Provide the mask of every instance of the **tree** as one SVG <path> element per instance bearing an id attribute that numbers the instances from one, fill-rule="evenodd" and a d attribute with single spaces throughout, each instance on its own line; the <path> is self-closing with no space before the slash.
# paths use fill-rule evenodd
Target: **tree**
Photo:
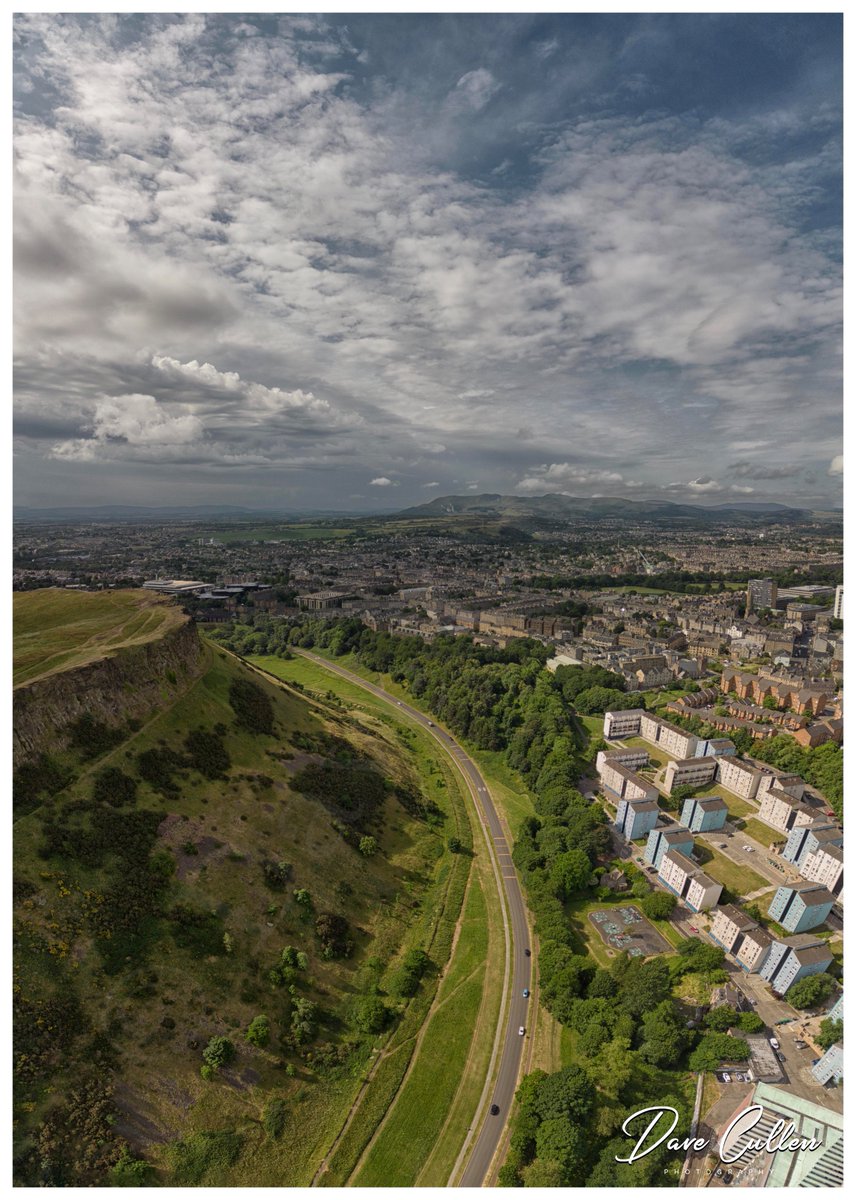
<path id="1" fill-rule="evenodd" d="M 270 1030 L 268 1017 L 262 1014 L 255 1017 L 251 1022 L 246 1033 L 246 1040 L 252 1044 L 260 1048 L 266 1046 L 270 1039 Z"/>
<path id="2" fill-rule="evenodd" d="M 754 1011 L 739 1012 L 737 1023 L 742 1032 L 753 1033 L 760 1032 L 764 1027 L 764 1023 L 761 1017 Z"/>
<path id="3" fill-rule="evenodd" d="M 463 851 L 463 844 L 459 838 L 453 836 L 448 839 L 448 849 L 453 853 L 458 854 Z"/>
<path id="4" fill-rule="evenodd" d="M 279 1097 L 273 1097 L 267 1103 L 263 1111 L 262 1123 L 266 1133 L 274 1139 L 278 1139 L 282 1134 L 287 1118 L 287 1108 L 284 1100 Z"/>
<path id="5" fill-rule="evenodd" d="M 572 849 L 556 857 L 550 871 L 550 887 L 560 899 L 566 900 L 587 886 L 591 875 L 591 863 L 587 855 L 581 849 Z"/>
<path id="6" fill-rule="evenodd" d="M 654 891 L 643 898 L 641 906 L 646 916 L 655 919 L 667 919 L 673 910 L 677 902 L 676 896 L 671 893 L 662 891 Z"/>
<path id="7" fill-rule="evenodd" d="M 366 858 L 373 856 L 378 851 L 378 844 L 375 838 L 369 834 L 361 838 L 359 844 L 359 852 Z"/>
<path id="8" fill-rule="evenodd" d="M 232 1042 L 224 1036 L 213 1036 L 203 1051 L 202 1056 L 206 1065 L 215 1070 L 229 1064 L 235 1057 L 236 1051 Z"/>
<path id="9" fill-rule="evenodd" d="M 354 1023 L 361 1032 L 372 1034 L 381 1032 L 387 1025 L 391 1015 L 390 1011 L 378 997 L 374 996 L 363 997 L 355 1006 L 354 1013 Z"/>
<path id="10" fill-rule="evenodd" d="M 726 1034 L 713 1032 L 705 1035 L 690 1055 L 689 1066 L 692 1071 L 714 1071 L 722 1061 L 746 1061 L 750 1055 L 749 1046 L 745 1039 L 733 1037 Z"/>
<path id="11" fill-rule="evenodd" d="M 835 986 L 835 980 L 826 972 L 805 977 L 792 985 L 787 994 L 788 1002 L 797 1008 L 805 1009 L 815 1007 L 827 999 L 831 994 Z"/>
<path id="12" fill-rule="evenodd" d="M 645 1014 L 642 1024 L 642 1042 L 639 1052 L 641 1057 L 653 1065 L 667 1067 L 676 1065 L 687 1046 L 687 1030 L 673 1001 L 667 999 Z"/>
<path id="13" fill-rule="evenodd" d="M 578 1180 L 584 1164 L 587 1145 L 585 1131 L 563 1118 L 554 1118 L 543 1121 L 538 1129 L 536 1137 L 536 1148 L 537 1160 L 546 1163 L 557 1163 L 560 1168 L 562 1183 L 568 1185 Z"/>
<path id="14" fill-rule="evenodd" d="M 709 1029 L 720 1032 L 724 1032 L 735 1025 L 737 1021 L 737 1012 L 732 1006 L 726 1005 L 722 1005 L 710 1010 L 705 1018 L 705 1024 Z"/>
<path id="15" fill-rule="evenodd" d="M 820 1024 L 819 1031 L 815 1039 L 820 1047 L 824 1050 L 837 1043 L 843 1042 L 844 1034 L 843 1020 L 833 1020 L 829 1018 L 825 1018 Z"/>
<path id="16" fill-rule="evenodd" d="M 636 1058 L 630 1047 L 630 1039 L 625 1037 L 616 1037 L 602 1049 L 598 1066 L 599 1086 L 606 1096 L 612 1099 L 618 1099 L 623 1089 L 633 1077 Z"/>

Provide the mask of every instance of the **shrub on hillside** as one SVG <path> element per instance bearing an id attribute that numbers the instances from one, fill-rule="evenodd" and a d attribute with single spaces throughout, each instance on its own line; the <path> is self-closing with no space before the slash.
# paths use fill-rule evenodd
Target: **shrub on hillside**
<path id="1" fill-rule="evenodd" d="M 208 779 L 212 780 L 222 778 L 231 765 L 231 760 L 221 737 L 215 732 L 200 729 L 189 732 L 185 740 L 185 747 L 187 751 L 190 765 Z"/>
<path id="2" fill-rule="evenodd" d="M 134 779 L 115 767 L 105 767 L 96 774 L 93 782 L 92 799 L 98 803 L 106 803 L 117 808 L 133 804 L 136 798 L 137 784 Z"/>
<path id="3" fill-rule="evenodd" d="M 263 734 L 274 734 L 274 711 L 270 698 L 261 687 L 246 679 L 234 679 L 229 688 L 229 702 L 235 714 L 238 725 L 252 733 Z"/>

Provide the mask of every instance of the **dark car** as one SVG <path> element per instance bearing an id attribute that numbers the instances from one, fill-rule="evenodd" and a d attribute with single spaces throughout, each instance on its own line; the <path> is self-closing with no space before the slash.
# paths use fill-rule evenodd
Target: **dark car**
<path id="1" fill-rule="evenodd" d="M 530 957 L 531 955 L 531 949 L 529 948 L 525 948 L 524 952 L 525 956 Z"/>
<path id="2" fill-rule="evenodd" d="M 495 1104 L 491 1104 L 490 1111 L 491 1115 L 498 1115 L 500 1111 L 499 1105 Z"/>
<path id="3" fill-rule="evenodd" d="M 733 1179 L 733 1173 L 729 1171 L 724 1174 L 722 1179 L 723 1183 L 727 1185 L 731 1183 Z"/>

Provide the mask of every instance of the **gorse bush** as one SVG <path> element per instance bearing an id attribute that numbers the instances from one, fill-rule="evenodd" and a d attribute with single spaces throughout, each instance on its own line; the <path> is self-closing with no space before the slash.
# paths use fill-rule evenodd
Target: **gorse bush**
<path id="1" fill-rule="evenodd" d="M 236 679 L 231 682 L 229 693 L 229 702 L 235 714 L 237 723 L 251 733 L 264 734 L 274 734 L 274 711 L 270 698 L 262 688 L 248 680 Z"/>

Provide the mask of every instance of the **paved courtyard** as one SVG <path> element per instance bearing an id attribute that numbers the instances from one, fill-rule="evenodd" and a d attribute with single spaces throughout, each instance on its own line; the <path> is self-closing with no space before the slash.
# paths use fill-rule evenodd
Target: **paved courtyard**
<path id="1" fill-rule="evenodd" d="M 671 951 L 671 946 L 643 915 L 636 906 L 628 904 L 590 912 L 589 919 L 600 934 L 603 941 L 611 952 L 618 953 L 625 951 L 632 957 L 646 957 Z"/>

